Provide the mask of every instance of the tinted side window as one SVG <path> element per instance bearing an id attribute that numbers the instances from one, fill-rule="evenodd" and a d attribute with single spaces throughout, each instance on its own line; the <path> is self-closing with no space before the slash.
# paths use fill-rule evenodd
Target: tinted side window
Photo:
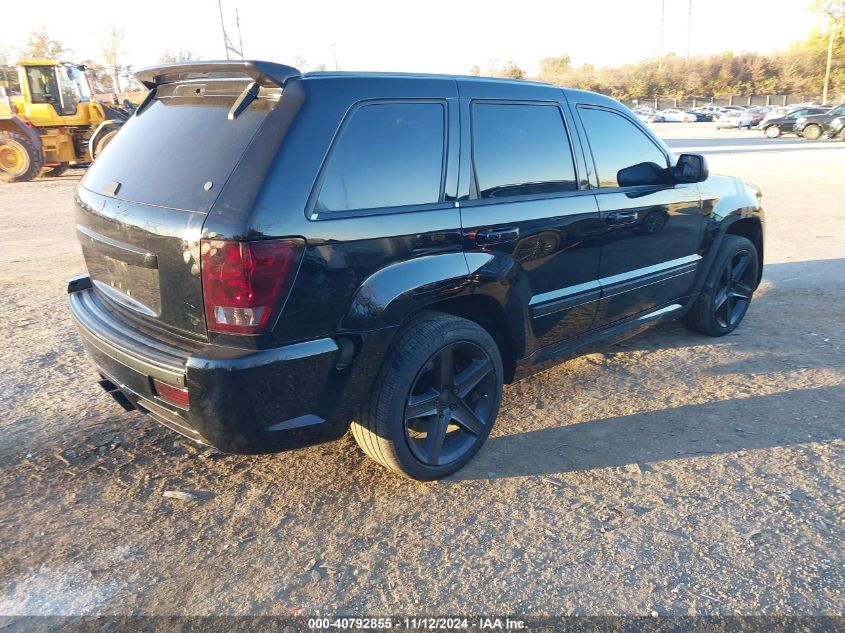
<path id="1" fill-rule="evenodd" d="M 391 103 L 366 105 L 355 110 L 345 126 L 329 157 L 316 206 L 316 211 L 325 212 L 405 206 L 438 202 L 440 197 L 444 158 L 445 108 L 439 103 Z"/>
<path id="2" fill-rule="evenodd" d="M 644 183 L 635 181 L 644 175 L 668 168 L 667 159 L 655 143 L 630 121 L 621 115 L 609 111 L 590 108 L 579 108 L 579 113 L 585 128 L 601 187 L 616 187 Z M 620 175 L 621 171 L 636 166 L 638 170 L 630 170 Z M 657 167 L 652 167 L 643 163 L 650 163 Z"/>
<path id="3" fill-rule="evenodd" d="M 480 198 L 494 198 L 573 191 L 577 189 L 575 170 L 569 142 L 560 110 L 555 105 L 523 105 L 475 103 L 472 110 L 473 156 Z"/>

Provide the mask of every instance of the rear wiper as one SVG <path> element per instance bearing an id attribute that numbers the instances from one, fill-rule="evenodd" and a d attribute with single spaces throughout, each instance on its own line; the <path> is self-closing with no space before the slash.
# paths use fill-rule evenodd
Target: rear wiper
<path id="1" fill-rule="evenodd" d="M 238 98 L 228 113 L 227 120 L 233 120 L 243 112 L 258 96 L 260 88 L 259 84 L 255 81 L 252 81 L 245 89 Z"/>

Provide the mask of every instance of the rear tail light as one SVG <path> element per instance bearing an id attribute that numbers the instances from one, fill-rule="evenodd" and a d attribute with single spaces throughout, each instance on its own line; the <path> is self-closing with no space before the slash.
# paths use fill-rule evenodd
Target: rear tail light
<path id="1" fill-rule="evenodd" d="M 304 239 L 286 239 L 250 242 L 238 242 L 218 240 L 201 240 L 202 285 L 207 326 L 210 331 L 250 334 L 261 333 L 271 324 L 289 293 L 304 247 Z"/>
<path id="2" fill-rule="evenodd" d="M 188 390 L 170 385 L 154 378 L 153 383 L 154 391 L 157 396 L 163 400 L 178 407 L 185 409 L 189 409 L 189 397 Z"/>

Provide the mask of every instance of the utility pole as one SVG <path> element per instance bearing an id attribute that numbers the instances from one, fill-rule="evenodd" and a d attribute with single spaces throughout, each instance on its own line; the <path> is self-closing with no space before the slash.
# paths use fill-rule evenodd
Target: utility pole
<path id="1" fill-rule="evenodd" d="M 239 42 L 239 47 L 241 59 L 244 59 L 244 51 L 243 47 L 241 31 L 239 19 L 239 15 L 237 6 L 235 10 L 236 18 L 236 22 L 238 34 Z"/>
<path id="2" fill-rule="evenodd" d="M 660 34 L 660 46 L 658 62 L 658 71 L 662 73 L 663 67 L 664 36 L 665 12 L 665 0 L 661 0 Z"/>
<path id="3" fill-rule="evenodd" d="M 332 43 L 333 52 L 334 60 L 335 71 L 338 71 L 339 69 L 337 57 L 336 44 Z"/>
<path id="4" fill-rule="evenodd" d="M 692 13 L 692 0 L 689 0 L 688 5 L 688 34 L 687 51 L 686 60 L 688 66 L 690 61 L 691 47 L 691 35 Z"/>
<path id="5" fill-rule="evenodd" d="M 225 24 L 223 16 L 222 5 L 222 0 L 218 0 L 219 14 L 220 12 L 221 27 L 224 43 L 224 48 L 226 59 L 229 60 L 229 50 L 228 39 L 226 35 L 225 28 Z"/>
<path id="6" fill-rule="evenodd" d="M 833 23 L 833 19 L 830 22 L 830 31 L 827 58 L 826 69 L 823 86 L 822 104 L 826 104 L 827 102 L 832 62 L 833 49 L 836 33 L 836 29 Z"/>

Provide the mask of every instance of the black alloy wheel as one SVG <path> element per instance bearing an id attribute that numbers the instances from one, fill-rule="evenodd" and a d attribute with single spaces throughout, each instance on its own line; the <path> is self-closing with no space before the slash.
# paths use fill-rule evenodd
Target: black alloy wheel
<path id="1" fill-rule="evenodd" d="M 744 318 L 750 305 L 753 294 L 759 281 L 760 265 L 757 251 L 753 243 L 746 238 L 738 235 L 725 235 L 722 240 L 706 278 L 702 290 L 686 315 L 685 320 L 690 329 L 711 336 L 723 336 L 733 331 Z"/>
<path id="2" fill-rule="evenodd" d="M 714 312 L 716 321 L 722 328 L 733 328 L 741 321 L 750 303 L 756 278 L 750 278 L 750 274 L 756 275 L 756 270 L 750 266 L 752 255 L 748 250 L 741 250 L 729 259 L 723 270 L 721 284 L 714 296 Z"/>
<path id="3" fill-rule="evenodd" d="M 406 441 L 414 456 L 423 463 L 432 466 L 443 466 L 458 460 L 471 450 L 492 423 L 496 378 L 492 360 L 484 349 L 469 340 L 446 344 L 427 362 L 415 380 L 405 406 L 404 423 Z"/>
<path id="4" fill-rule="evenodd" d="M 432 480 L 448 476 L 466 465 L 481 448 L 494 426 L 502 396 L 504 372 L 501 351 L 490 333 L 476 322 L 450 314 L 428 311 L 416 316 L 398 332 L 376 380 L 372 395 L 350 427 L 356 442 L 369 457 L 393 471 L 418 480 Z"/>

